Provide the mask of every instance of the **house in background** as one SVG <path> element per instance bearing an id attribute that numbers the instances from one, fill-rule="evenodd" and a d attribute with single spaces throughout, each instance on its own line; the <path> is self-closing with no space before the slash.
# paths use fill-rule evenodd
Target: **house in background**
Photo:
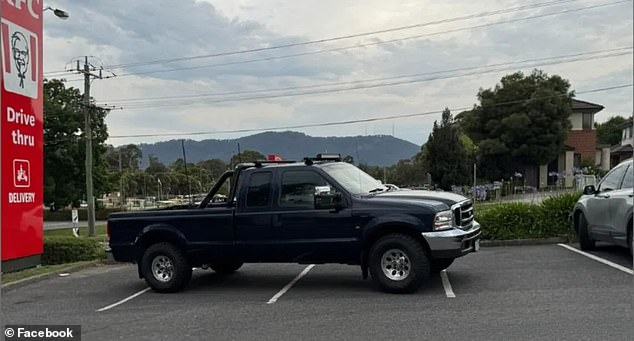
<path id="1" fill-rule="evenodd" d="M 613 167 L 625 160 L 633 157 L 633 148 L 634 144 L 633 137 L 633 122 L 631 116 L 627 121 L 622 127 L 622 139 L 620 144 L 612 147 L 611 150 L 611 167 Z"/>
<path id="2" fill-rule="evenodd" d="M 548 164 L 539 166 L 537 172 L 531 172 L 527 169 L 527 182 L 532 183 L 534 187 L 544 188 L 550 185 L 555 185 L 557 180 L 556 176 L 549 176 L 549 174 L 565 174 L 564 183 L 566 187 L 573 187 L 574 169 L 581 167 L 583 161 L 592 162 L 597 166 L 605 170 L 610 170 L 610 146 L 597 145 L 597 137 L 594 125 L 595 120 L 594 118 L 597 113 L 605 108 L 601 105 L 576 99 L 572 99 L 572 113 L 570 117 L 571 129 L 565 142 L 565 150 L 559 156 L 559 157 Z"/>

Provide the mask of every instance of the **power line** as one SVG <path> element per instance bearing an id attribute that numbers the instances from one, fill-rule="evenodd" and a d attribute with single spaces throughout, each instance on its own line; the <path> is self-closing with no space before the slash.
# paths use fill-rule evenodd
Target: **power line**
<path id="1" fill-rule="evenodd" d="M 283 59 L 307 56 L 321 54 L 331 52 L 336 52 L 373 46 L 418 39 L 433 36 L 451 33 L 454 33 L 511 23 L 536 19 L 563 14 L 588 10 L 629 2 L 632 0 L 622 0 L 604 4 L 589 6 L 525 17 L 499 21 L 478 25 L 468 26 L 460 28 L 428 33 L 420 34 L 404 37 L 345 46 L 298 53 L 236 61 L 183 67 L 159 70 L 154 70 L 124 73 L 117 76 L 121 77 L 125 77 L 137 75 L 143 75 L 181 71 L 186 71 L 226 66 L 247 64 L 259 62 Z"/>
<path id="2" fill-rule="evenodd" d="M 126 67 L 143 66 L 157 64 L 163 64 L 175 62 L 235 55 L 266 51 L 287 48 L 317 44 L 368 36 L 405 30 L 416 28 L 447 23 L 508 13 L 529 9 L 541 8 L 573 2 L 577 2 L 582 0 L 557 0 L 540 3 L 520 6 L 504 9 L 492 11 L 488 11 L 456 17 L 410 25 L 402 26 L 379 30 L 326 38 L 286 44 L 257 48 L 220 52 L 216 53 L 191 56 L 152 60 L 152 61 L 110 65 L 109 69 L 117 69 Z"/>
<path id="3" fill-rule="evenodd" d="M 320 54 L 330 52 L 334 52 L 379 45 L 416 39 L 443 34 L 453 33 L 517 22 L 530 20 L 552 16 L 577 12 L 620 4 L 631 2 L 633 0 L 623 0 L 596 5 L 537 15 L 500 21 L 478 25 L 465 27 L 443 31 L 428 33 L 405 37 L 353 45 L 342 47 L 312 51 L 300 53 L 252 59 L 248 60 L 184 67 L 161 70 L 154 70 L 119 74 L 115 77 L 126 77 L 136 75 L 142 75 L 180 71 L 192 70 L 232 65 L 236 65 L 289 58 Z M 196 58 L 194 59 L 212 57 L 217 55 L 204 55 L 206 56 L 184 57 L 182 58 Z M 72 82 L 81 81 L 81 79 L 71 79 L 66 82 Z M 252 50 L 243 50 L 247 52 Z M 113 68 L 122 68 L 116 66 Z"/>
<path id="4" fill-rule="evenodd" d="M 388 82 L 373 84 L 367 84 L 342 88 L 324 89 L 309 91 L 271 95 L 265 95 L 246 97 L 239 97 L 218 99 L 204 102 L 206 104 L 222 103 L 226 102 L 268 99 L 302 96 L 307 95 L 334 93 L 357 90 L 418 83 L 430 81 L 464 77 L 517 69 L 519 67 L 523 68 L 554 65 L 614 57 L 632 54 L 632 50 L 628 52 L 615 53 L 585 58 L 581 58 L 537 64 L 508 67 L 462 74 L 433 77 L 400 81 Z M 201 103 L 192 102 L 180 103 L 184 100 L 173 100 L 172 102 L 164 103 L 147 102 L 145 103 L 136 103 L 123 108 L 127 110 L 156 108 L 162 108 L 176 106 L 184 106 L 197 105 Z"/>
<path id="5" fill-rule="evenodd" d="M 154 97 L 143 97 L 115 99 L 108 99 L 100 101 L 101 103 L 110 102 L 125 103 L 136 102 L 167 101 L 177 99 L 188 99 L 214 97 L 222 96 L 250 94 L 266 92 L 293 91 L 291 90 L 310 89 L 331 86 L 337 86 L 372 82 L 392 80 L 404 78 L 408 78 L 439 74 L 462 71 L 466 71 L 493 67 L 549 60 L 584 56 L 619 51 L 632 50 L 633 46 L 606 49 L 555 56 L 535 58 L 516 61 L 465 67 L 436 71 L 386 77 L 340 82 L 330 82 L 326 83 L 309 85 L 275 88 L 223 92 L 189 95 L 181 95 Z"/>
<path id="6" fill-rule="evenodd" d="M 265 131 L 269 131 L 293 129 L 333 126 L 345 125 L 406 118 L 425 116 L 442 113 L 442 110 L 438 111 L 431 111 L 415 113 L 389 115 L 385 116 L 362 119 L 339 121 L 282 126 L 262 128 L 253 128 L 230 130 L 204 131 L 179 133 L 164 133 L 144 134 L 116 135 L 110 136 L 111 139 L 151 137 L 197 136 L 198 135 L 208 135 L 238 133 L 247 133 Z M 569 96 L 569 94 L 558 94 L 560 95 L 538 97 L 504 102 L 486 106 L 482 106 L 482 108 L 487 108 L 533 101 L 538 100 L 562 97 Z M 599 88 L 576 92 L 576 94 L 583 94 L 601 92 L 625 88 L 634 86 L 631 83 L 608 87 Z M 450 109 L 452 111 L 462 111 L 471 109 L 474 106 L 464 106 Z"/>

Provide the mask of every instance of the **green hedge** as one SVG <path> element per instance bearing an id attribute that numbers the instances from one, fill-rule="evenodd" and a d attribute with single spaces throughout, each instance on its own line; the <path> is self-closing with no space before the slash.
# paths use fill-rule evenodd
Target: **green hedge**
<path id="1" fill-rule="evenodd" d="M 67 209 L 55 211 L 45 210 L 44 211 L 44 221 L 71 221 L 72 215 L 72 211 Z M 107 220 L 108 216 L 112 213 L 121 212 L 122 210 L 118 208 L 113 209 L 100 209 L 95 212 L 95 220 Z M 87 209 L 78 209 L 79 221 L 87 221 Z"/>
<path id="2" fill-rule="evenodd" d="M 581 195 L 580 193 L 570 193 L 549 197 L 539 204 L 517 203 L 503 203 L 492 205 L 488 205 L 482 209 L 478 209 L 476 204 L 476 220 L 482 225 L 482 238 L 492 240 L 532 239 L 537 238 L 560 237 L 571 237 L 571 226 L 568 220 L 568 215 Z"/>
<path id="3" fill-rule="evenodd" d="M 101 245 L 99 239 L 89 238 L 61 237 L 46 237 L 44 240 L 44 250 L 42 256 L 42 265 L 50 265 L 82 261 L 101 259 L 106 257 L 104 246 Z"/>

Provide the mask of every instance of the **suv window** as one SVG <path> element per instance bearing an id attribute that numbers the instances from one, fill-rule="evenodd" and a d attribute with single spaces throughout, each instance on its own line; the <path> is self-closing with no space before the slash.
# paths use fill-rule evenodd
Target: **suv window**
<path id="1" fill-rule="evenodd" d="M 634 168 L 634 164 L 631 164 L 628 168 L 625 174 L 625 176 L 623 180 L 623 185 L 622 183 L 621 188 L 625 189 L 626 188 L 633 188 L 634 176 L 633 172 Z"/>
<path id="2" fill-rule="evenodd" d="M 616 168 L 607 175 L 599 185 L 599 191 L 607 191 L 612 190 L 619 189 L 624 175 L 626 171 L 626 166 L 621 166 Z"/>
<path id="3" fill-rule="evenodd" d="M 266 207 L 269 205 L 269 201 L 271 185 L 272 173 L 270 172 L 259 172 L 251 174 L 249 181 L 249 185 L 247 190 L 246 207 Z"/>
<path id="4" fill-rule="evenodd" d="M 329 186 L 328 182 L 321 176 L 319 174 L 312 171 L 287 171 L 282 174 L 282 179 L 279 203 L 280 207 L 305 208 L 314 208 L 314 202 L 315 186 Z"/>

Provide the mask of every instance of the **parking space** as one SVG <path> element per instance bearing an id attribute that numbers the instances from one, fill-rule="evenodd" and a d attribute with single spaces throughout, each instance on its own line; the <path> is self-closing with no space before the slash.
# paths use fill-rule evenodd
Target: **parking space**
<path id="1" fill-rule="evenodd" d="M 177 294 L 159 294 L 149 291 L 105 311 L 97 310 L 122 300 L 146 288 L 145 283 L 137 278 L 136 267 L 126 265 L 104 266 L 8 290 L 3 293 L 3 315 L 8 323 L 74 323 L 82 325 L 83 336 L 88 340 L 137 339 L 186 339 L 191 338 L 279 340 L 340 338 L 353 339 L 426 339 L 548 340 L 557 339 L 602 340 L 629 340 L 632 334 L 632 275 L 623 272 L 557 245 L 482 248 L 481 252 L 456 260 L 446 274 L 456 298 L 449 298 L 440 276 L 436 275 L 419 292 L 409 295 L 385 294 L 374 289 L 371 280 L 363 281 L 359 267 L 340 265 L 317 265 L 307 270 L 307 265 L 285 264 L 248 264 L 231 276 L 220 276 L 209 270 L 195 270 L 192 281 L 185 291 Z M 272 304 L 266 304 L 294 279 L 298 279 Z M 596 252 L 611 252 L 601 249 Z"/>

